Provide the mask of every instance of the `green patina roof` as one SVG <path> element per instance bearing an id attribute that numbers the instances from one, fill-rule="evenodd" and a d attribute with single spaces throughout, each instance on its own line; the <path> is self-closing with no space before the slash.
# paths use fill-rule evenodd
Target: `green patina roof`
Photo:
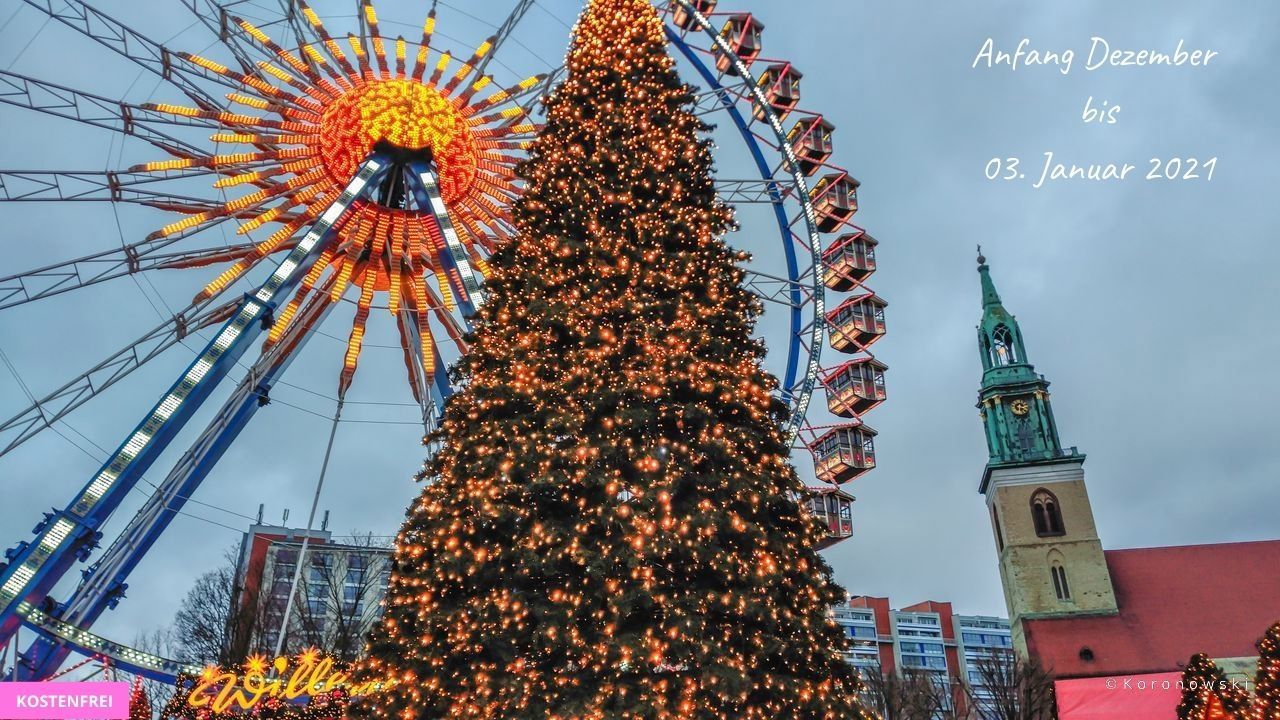
<path id="1" fill-rule="evenodd" d="M 977 330 L 983 373 L 978 405 L 982 409 L 990 456 L 983 487 L 993 466 L 1035 464 L 1082 458 L 1073 448 L 1066 450 L 1061 446 L 1048 395 L 1049 382 L 1036 372 L 1027 355 L 1021 329 L 1015 317 L 1006 309 L 996 288 L 986 258 L 978 254 L 978 271 L 981 283 L 983 314 Z M 1028 405 L 1015 414 L 1009 404 L 1017 399 Z"/>

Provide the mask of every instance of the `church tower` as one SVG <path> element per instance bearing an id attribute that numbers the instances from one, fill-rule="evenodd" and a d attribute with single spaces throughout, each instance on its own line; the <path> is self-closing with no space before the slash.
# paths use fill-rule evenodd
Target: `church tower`
<path id="1" fill-rule="evenodd" d="M 1012 625 L 1014 645 L 1022 656 L 1027 654 L 1022 621 L 1039 618 L 1116 614 L 1117 608 L 1114 592 L 1086 490 L 1083 467 L 1085 456 L 1072 447 L 1063 449 L 1052 411 L 1047 380 L 1036 373 L 1028 358 L 1022 333 L 1015 317 L 1006 311 L 992 280 L 986 259 L 979 253 L 978 266 L 982 289 L 983 315 L 977 333 L 983 372 L 978 404 L 990 455 L 978 490 L 986 497 L 998 554 L 1000 573 Z"/>

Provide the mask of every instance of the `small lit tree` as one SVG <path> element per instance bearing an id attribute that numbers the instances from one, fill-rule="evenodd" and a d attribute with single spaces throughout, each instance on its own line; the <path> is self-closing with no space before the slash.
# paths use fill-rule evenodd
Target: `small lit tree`
<path id="1" fill-rule="evenodd" d="M 141 677 L 136 677 L 133 684 L 129 701 L 128 716 L 129 720 L 152 720 L 153 716 L 152 706 Z"/>
<path id="2" fill-rule="evenodd" d="M 1182 699 L 1177 709 L 1178 720 L 1247 720 L 1249 709 L 1249 696 L 1246 690 L 1229 681 L 1223 671 L 1202 652 L 1192 657 L 1182 676 Z"/>
<path id="3" fill-rule="evenodd" d="M 1254 694 L 1253 720 L 1280 720 L 1280 621 L 1271 626 L 1258 642 L 1259 657 Z"/>

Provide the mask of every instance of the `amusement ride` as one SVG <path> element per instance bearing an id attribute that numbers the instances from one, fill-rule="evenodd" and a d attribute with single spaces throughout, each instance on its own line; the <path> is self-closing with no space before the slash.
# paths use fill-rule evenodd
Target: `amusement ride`
<path id="1" fill-rule="evenodd" d="M 6 674 L 24 680 L 53 678 L 73 652 L 161 682 L 199 669 L 103 637 L 91 631 L 96 620 L 123 600 L 131 573 L 256 413 L 271 413 L 270 392 L 337 303 L 355 304 L 338 380 L 334 430 L 361 356 L 367 323 L 385 313 L 398 332 L 408 388 L 425 430 L 431 430 L 452 390 L 446 364 L 465 350 L 468 318 L 483 300 L 487 256 L 514 236 L 509 207 L 521 190 L 516 168 L 537 132 L 538 101 L 555 84 L 561 69 L 501 82 L 488 69 L 537 0 L 519 0 L 475 50 L 456 56 L 443 47 L 434 2 L 417 36 L 389 36 L 371 0 L 356 0 L 356 13 L 324 18 L 304 0 L 179 0 L 216 43 L 201 55 L 168 47 L 81 0 L 23 0 L 27 6 L 126 59 L 186 97 L 183 103 L 132 102 L 0 70 L 0 102 L 59 119 L 107 129 L 130 141 L 141 162 L 112 171 L 0 171 L 0 201 L 124 202 L 158 210 L 155 231 L 121 245 L 0 277 L 0 311 L 133 274 L 206 267 L 209 279 L 184 308 L 105 359 L 0 419 L 0 456 L 10 453 L 164 352 L 187 352 L 184 339 L 205 341 L 169 387 L 154 389 L 154 402 L 97 471 L 80 484 L 63 508 L 44 515 L 29 538 L 15 538 L 0 567 L 0 648 L 30 639 Z M 717 6 L 717 0 L 666 0 L 661 6 L 671 47 L 695 93 L 695 111 L 717 129 L 720 164 L 751 169 L 741 177 L 716 179 L 726 203 L 764 208 L 744 230 L 773 239 L 747 266 L 747 282 L 766 307 L 768 359 L 790 413 L 784 428 L 797 450 L 812 455 L 817 482 L 800 501 L 829 528 L 824 547 L 852 535 L 851 496 L 839 487 L 875 467 L 874 432 L 861 417 L 885 400 L 884 366 L 867 351 L 885 332 L 885 302 L 863 284 L 876 268 L 876 240 L 854 223 L 859 182 L 834 163 L 833 123 L 800 107 L 802 73 L 789 62 L 765 57 L 761 18 Z M 134 516 L 123 523 L 110 515 L 223 381 L 236 384 L 203 430 L 180 435 L 187 447 Z M 233 242 L 201 248 L 201 234 L 221 225 L 235 228 Z M 73 571 L 82 573 L 70 594 L 54 598 L 55 586 Z M 824 363 L 824 344 L 841 359 Z M 819 390 L 826 406 L 810 407 Z"/>

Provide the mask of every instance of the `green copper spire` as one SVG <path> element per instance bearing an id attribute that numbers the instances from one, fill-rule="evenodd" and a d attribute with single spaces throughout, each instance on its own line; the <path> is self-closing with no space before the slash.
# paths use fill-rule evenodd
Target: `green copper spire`
<path id="1" fill-rule="evenodd" d="M 1005 309 L 991 277 L 989 268 L 979 246 L 978 266 L 983 296 L 983 315 L 978 331 L 980 348 L 984 371 L 983 387 L 992 382 L 1008 381 L 1017 376 L 1024 380 L 1035 380 L 1034 369 L 1027 359 L 1021 332 L 1015 317 Z"/>
<path id="2" fill-rule="evenodd" d="M 978 254 L 978 270 L 980 275 L 983 294 L 983 304 L 984 308 L 1001 305 L 1000 297 L 990 276 L 989 268 L 986 264 L 986 258 L 982 255 L 981 246 L 977 246 Z"/>
<path id="3" fill-rule="evenodd" d="M 989 460 L 983 482 L 983 490 L 991 469 L 996 466 L 1026 465 L 1080 458 L 1073 447 L 1064 452 L 1053 416 L 1048 393 L 1049 382 L 1035 371 L 1027 356 L 1020 327 L 1015 317 L 1005 309 L 993 280 L 988 266 L 979 246 L 978 267 L 982 292 L 983 314 L 977 332 L 983 372 L 978 404 L 984 424 L 989 451 Z"/>

